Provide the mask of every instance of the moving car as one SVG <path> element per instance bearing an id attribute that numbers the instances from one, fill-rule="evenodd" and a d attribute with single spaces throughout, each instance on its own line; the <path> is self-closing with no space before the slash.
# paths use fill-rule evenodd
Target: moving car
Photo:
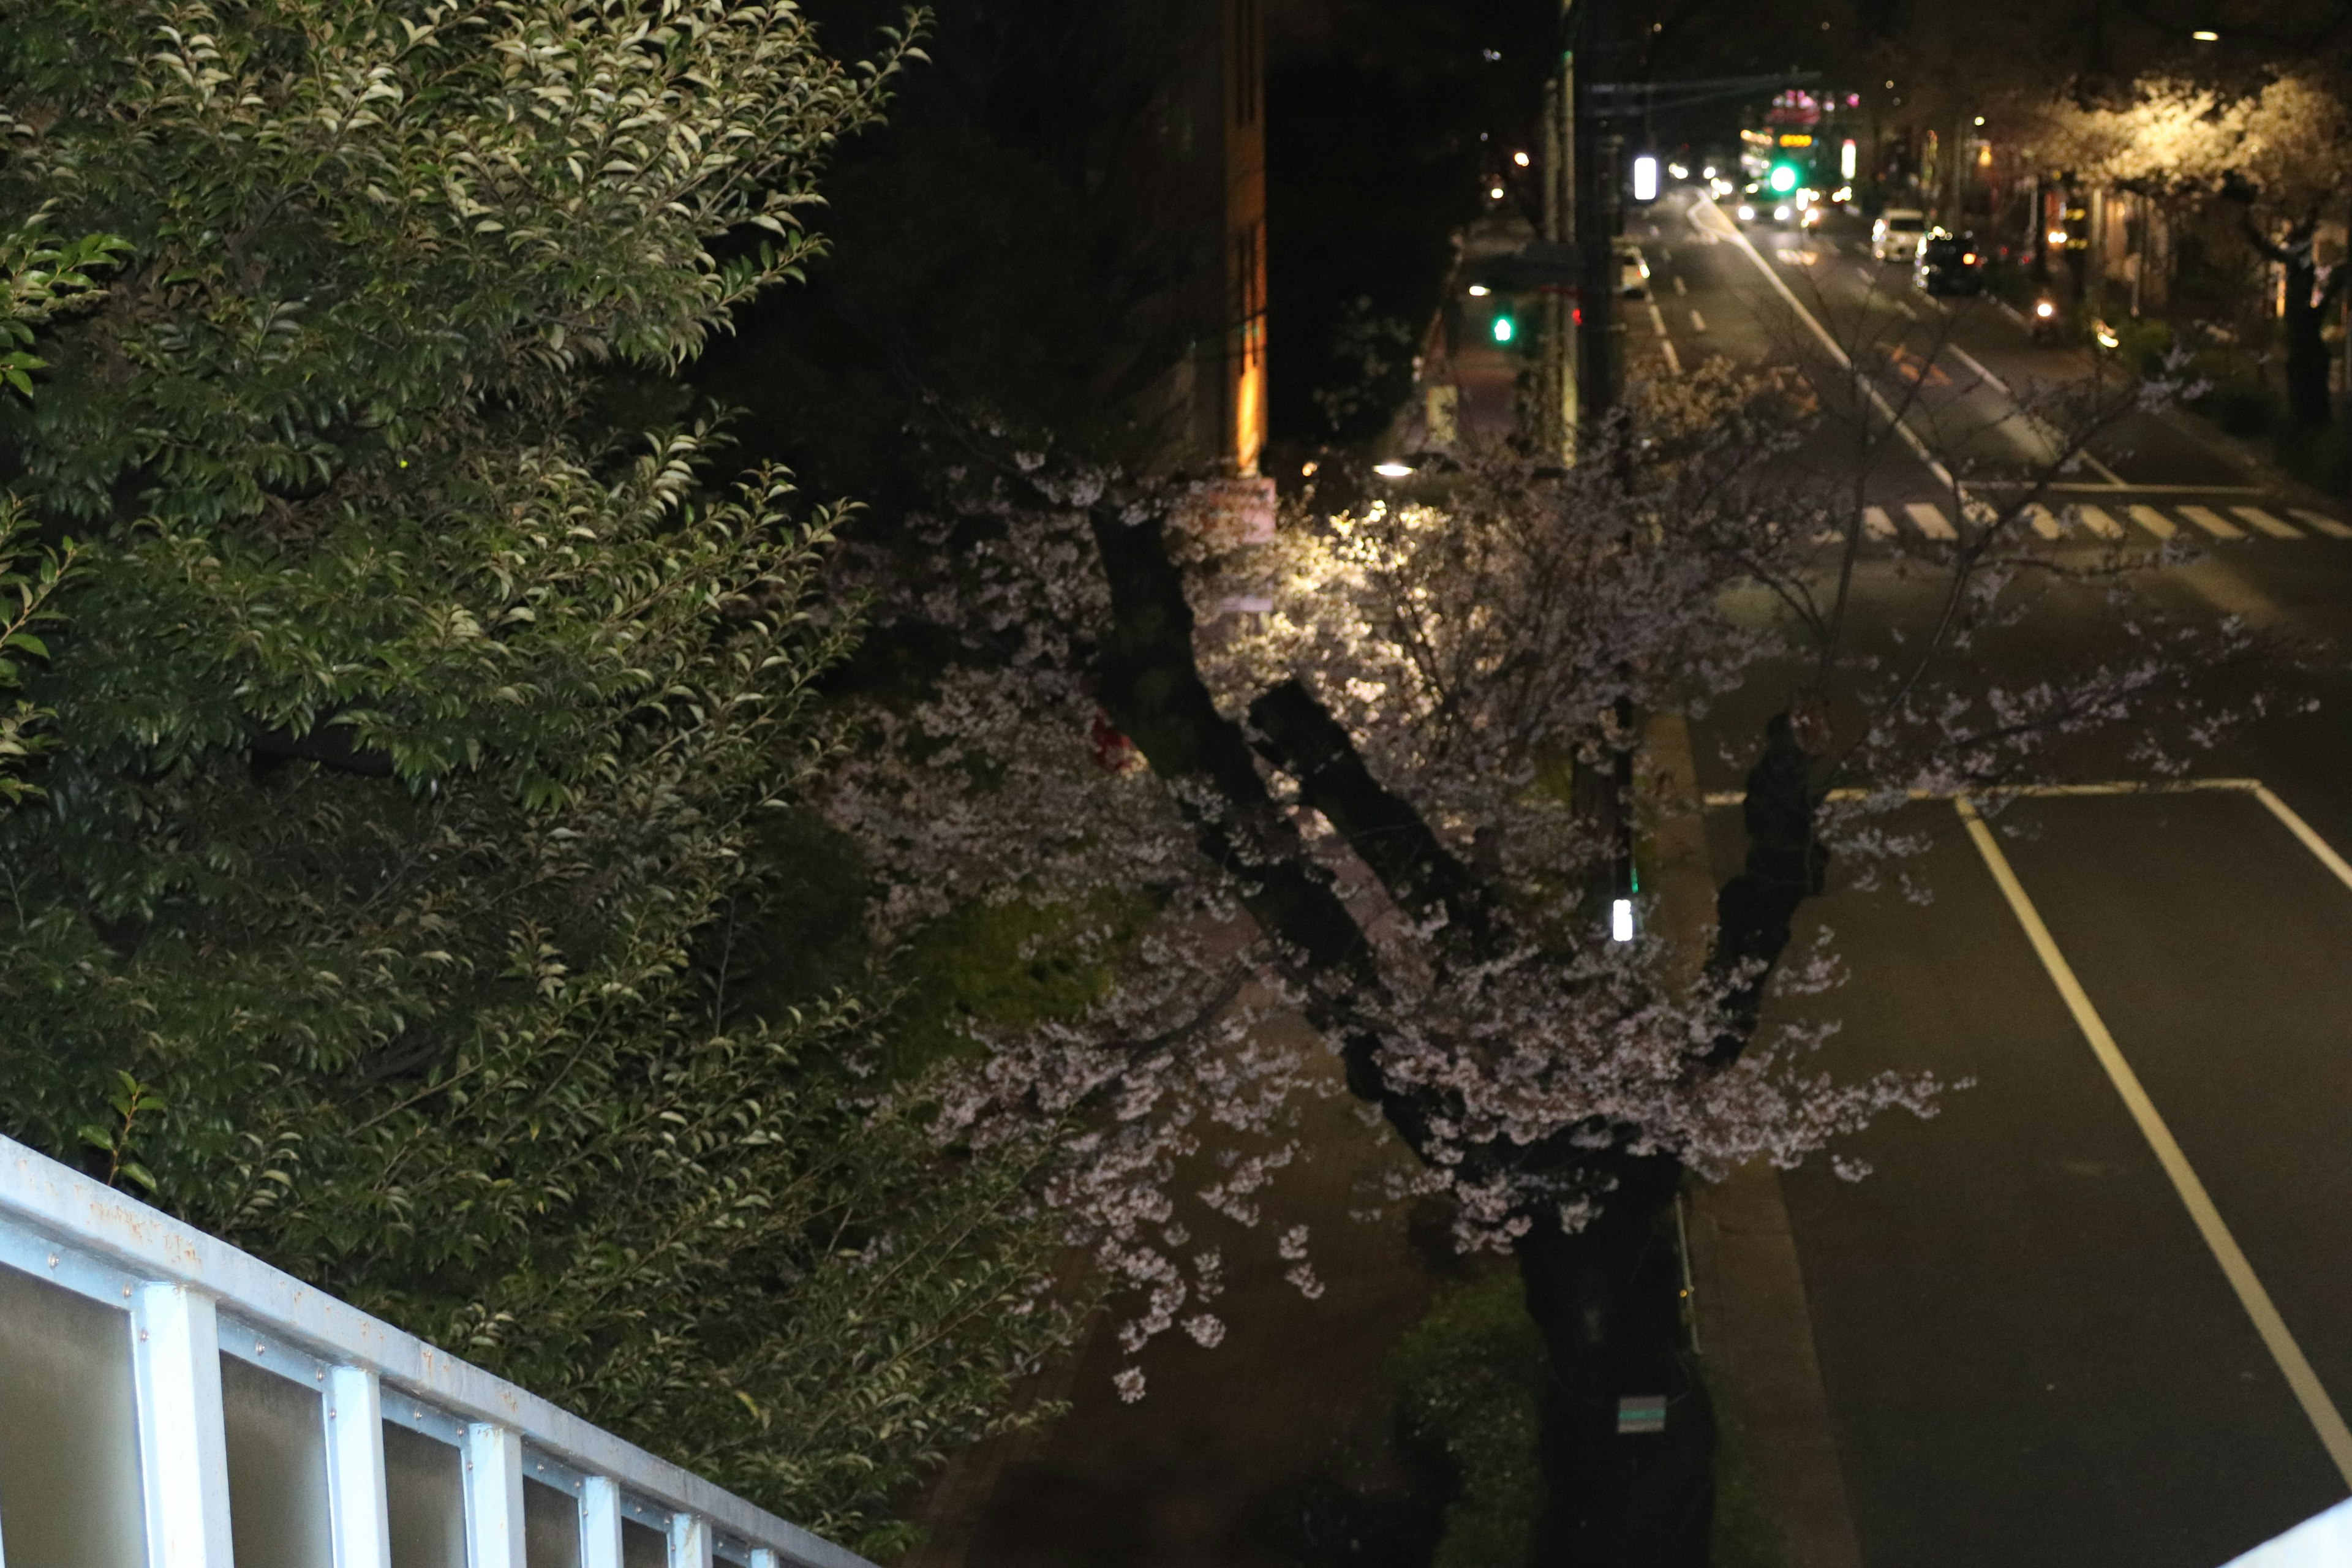
<path id="1" fill-rule="evenodd" d="M 1908 261 L 1915 260 L 1927 227 L 1925 213 L 1916 209 L 1889 208 L 1874 222 L 1872 236 L 1872 254 L 1874 259 L 1885 261 Z"/>
<path id="2" fill-rule="evenodd" d="M 1918 248 L 1914 279 L 1916 286 L 1927 294 L 1969 295 L 1981 291 L 1984 285 L 1983 258 L 1971 234 L 1954 235 L 1940 229 L 1931 232 Z"/>
<path id="3" fill-rule="evenodd" d="M 1774 192 L 1759 181 L 1744 186 L 1734 213 L 1740 223 L 1770 223 L 1786 227 L 1796 218 L 1798 210 L 1792 195 Z"/>
<path id="4" fill-rule="evenodd" d="M 1651 271 L 1637 242 L 1620 237 L 1613 243 L 1619 275 L 1619 291 L 1624 298 L 1648 298 Z"/>

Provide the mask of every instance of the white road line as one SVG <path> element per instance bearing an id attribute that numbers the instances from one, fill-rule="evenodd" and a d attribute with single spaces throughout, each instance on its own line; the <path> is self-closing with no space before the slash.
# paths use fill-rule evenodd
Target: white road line
<path id="1" fill-rule="evenodd" d="M 1673 279 L 1675 291 L 1678 296 L 1686 295 L 1688 291 L 1685 279 L 1678 272 Z"/>
<path id="2" fill-rule="evenodd" d="M 2330 537 L 2339 539 L 2352 539 L 2352 528 L 2323 513 L 2305 509 L 2291 509 L 2294 516 Z"/>
<path id="3" fill-rule="evenodd" d="M 1950 522 L 1939 508 L 1931 503 L 1915 502 L 1905 505 L 1905 510 L 1920 531 L 1930 538 L 1941 541 L 1957 541 L 1958 535 Z"/>
<path id="4" fill-rule="evenodd" d="M 1863 518 L 1865 531 L 1873 538 L 1889 539 L 1896 537 L 1898 531 L 1884 508 L 1874 506 L 1864 508 Z"/>
<path id="5" fill-rule="evenodd" d="M 2101 476 L 2106 484 L 2121 487 L 2126 484 L 2116 472 L 2084 447 L 2078 455 L 2081 459 Z"/>
<path id="6" fill-rule="evenodd" d="M 1937 460 L 1918 436 L 1898 417 L 1874 383 L 1856 371 L 1848 353 L 1803 304 L 1741 231 L 1734 226 L 1727 237 L 1743 250 L 1762 276 L 1811 331 L 1840 367 L 1852 374 L 1872 404 L 1943 488 L 1966 500 L 1966 492 L 1947 468 Z M 1718 221 L 1727 221 L 1709 204 Z"/>
<path id="7" fill-rule="evenodd" d="M 2299 540 L 2305 537 L 2291 525 L 2262 508 L 2248 506 L 2235 506 L 2231 509 L 2235 515 L 2263 532 L 2276 538 Z"/>
<path id="8" fill-rule="evenodd" d="M 2032 902 L 1990 829 L 1966 796 L 1953 802 L 1986 864 L 2084 1037 L 2154 1152 L 2341 1476 L 2352 1486 L 2352 1434 L 2220 1215 L 2210 1195 L 2116 1044 Z"/>
<path id="9" fill-rule="evenodd" d="M 1992 786 L 1969 793 L 1977 799 L 1993 796 L 2025 798 L 2068 798 L 2205 793 L 2259 793 L 2263 787 L 2259 780 L 2247 778 L 2212 778 L 2158 782 L 2112 781 L 2063 784 Z M 1828 791 L 1822 798 L 1834 803 L 1861 802 L 1893 793 L 1916 803 L 1958 799 L 1958 792 L 1916 789 L 1888 791 L 1843 786 Z M 1709 807 L 1739 805 L 1745 799 L 1744 791 L 1706 792 L 1703 802 Z"/>
<path id="10" fill-rule="evenodd" d="M 2005 395 L 2011 395 L 2011 390 L 2004 381 L 1955 342 L 1947 342 L 1944 346 L 1982 380 Z"/>
<path id="11" fill-rule="evenodd" d="M 1907 303 L 1898 299 L 1891 299 L 1890 302 L 1894 310 L 1908 320 L 1916 321 L 1919 319 Z"/>
<path id="12" fill-rule="evenodd" d="M 2352 866 L 2278 796 L 2265 786 L 2256 783 L 2252 793 L 2348 889 L 2352 889 Z"/>
<path id="13" fill-rule="evenodd" d="M 2198 505 L 2182 505 L 2178 508 L 2181 514 L 2197 526 L 2217 539 L 2229 540 L 2242 540 L 2247 537 L 2244 531 L 2209 508 Z"/>
<path id="14" fill-rule="evenodd" d="M 2044 540 L 2056 540 L 2062 537 L 2064 531 L 2059 520 L 2046 506 L 2040 503 L 2031 503 L 2026 510 L 2027 518 L 2034 531 Z"/>
<path id="15" fill-rule="evenodd" d="M 1696 307 L 1689 310 L 1691 330 L 1696 333 L 1706 333 L 1708 329 L 1701 313 Z"/>
<path id="16" fill-rule="evenodd" d="M 1682 369 L 1675 349 L 1667 332 L 1662 311 L 1654 298 L 1648 303 L 1648 310 L 1659 346 L 1671 374 L 1680 375 Z"/>
<path id="17" fill-rule="evenodd" d="M 2123 526 L 2103 509 L 2094 505 L 2080 505 L 2075 509 L 2087 527 L 2102 537 L 2111 539 L 2124 538 L 2126 531 Z"/>
<path id="18" fill-rule="evenodd" d="M 2170 540 L 2178 534 L 2178 528 L 2156 508 L 2150 505 L 2134 505 L 2127 509 L 2132 520 L 2159 540 Z"/>

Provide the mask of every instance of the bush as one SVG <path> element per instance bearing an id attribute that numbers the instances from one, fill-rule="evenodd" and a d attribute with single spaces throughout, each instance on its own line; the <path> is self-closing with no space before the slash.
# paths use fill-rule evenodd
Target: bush
<path id="1" fill-rule="evenodd" d="M 1497 1267 L 1481 1277 L 1441 1289 L 1426 1316 L 1390 1352 L 1389 1373 L 1399 1387 L 1399 1418 L 1408 1442 L 1445 1469 L 1454 1484 L 1432 1568 L 1488 1568 L 1527 1562 L 1545 1495 L 1538 1452 L 1539 1417 L 1538 1391 L 1546 1373 L 1544 1348 L 1525 1308 L 1517 1270 Z"/>

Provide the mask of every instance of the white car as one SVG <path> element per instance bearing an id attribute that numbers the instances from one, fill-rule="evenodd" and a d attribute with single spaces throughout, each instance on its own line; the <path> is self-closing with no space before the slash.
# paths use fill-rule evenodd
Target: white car
<path id="1" fill-rule="evenodd" d="M 1878 261 L 1914 262 L 1927 231 L 1927 215 L 1916 209 L 1889 208 L 1874 222 L 1872 233 L 1872 256 Z"/>
<path id="2" fill-rule="evenodd" d="M 1651 270 L 1638 246 L 1632 242 L 1621 239 L 1614 246 L 1619 273 L 1619 292 L 1625 298 L 1647 298 Z"/>

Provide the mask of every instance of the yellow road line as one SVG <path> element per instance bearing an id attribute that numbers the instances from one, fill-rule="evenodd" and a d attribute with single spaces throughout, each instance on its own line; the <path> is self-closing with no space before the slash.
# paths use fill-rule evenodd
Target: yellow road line
<path id="1" fill-rule="evenodd" d="M 2352 1485 L 2352 1434 L 2220 1215 L 2207 1191 L 2125 1058 L 2031 901 L 1990 830 L 1967 796 L 1953 801 L 1984 860 L 2080 1029 L 2159 1162 L 2347 1485 Z"/>

